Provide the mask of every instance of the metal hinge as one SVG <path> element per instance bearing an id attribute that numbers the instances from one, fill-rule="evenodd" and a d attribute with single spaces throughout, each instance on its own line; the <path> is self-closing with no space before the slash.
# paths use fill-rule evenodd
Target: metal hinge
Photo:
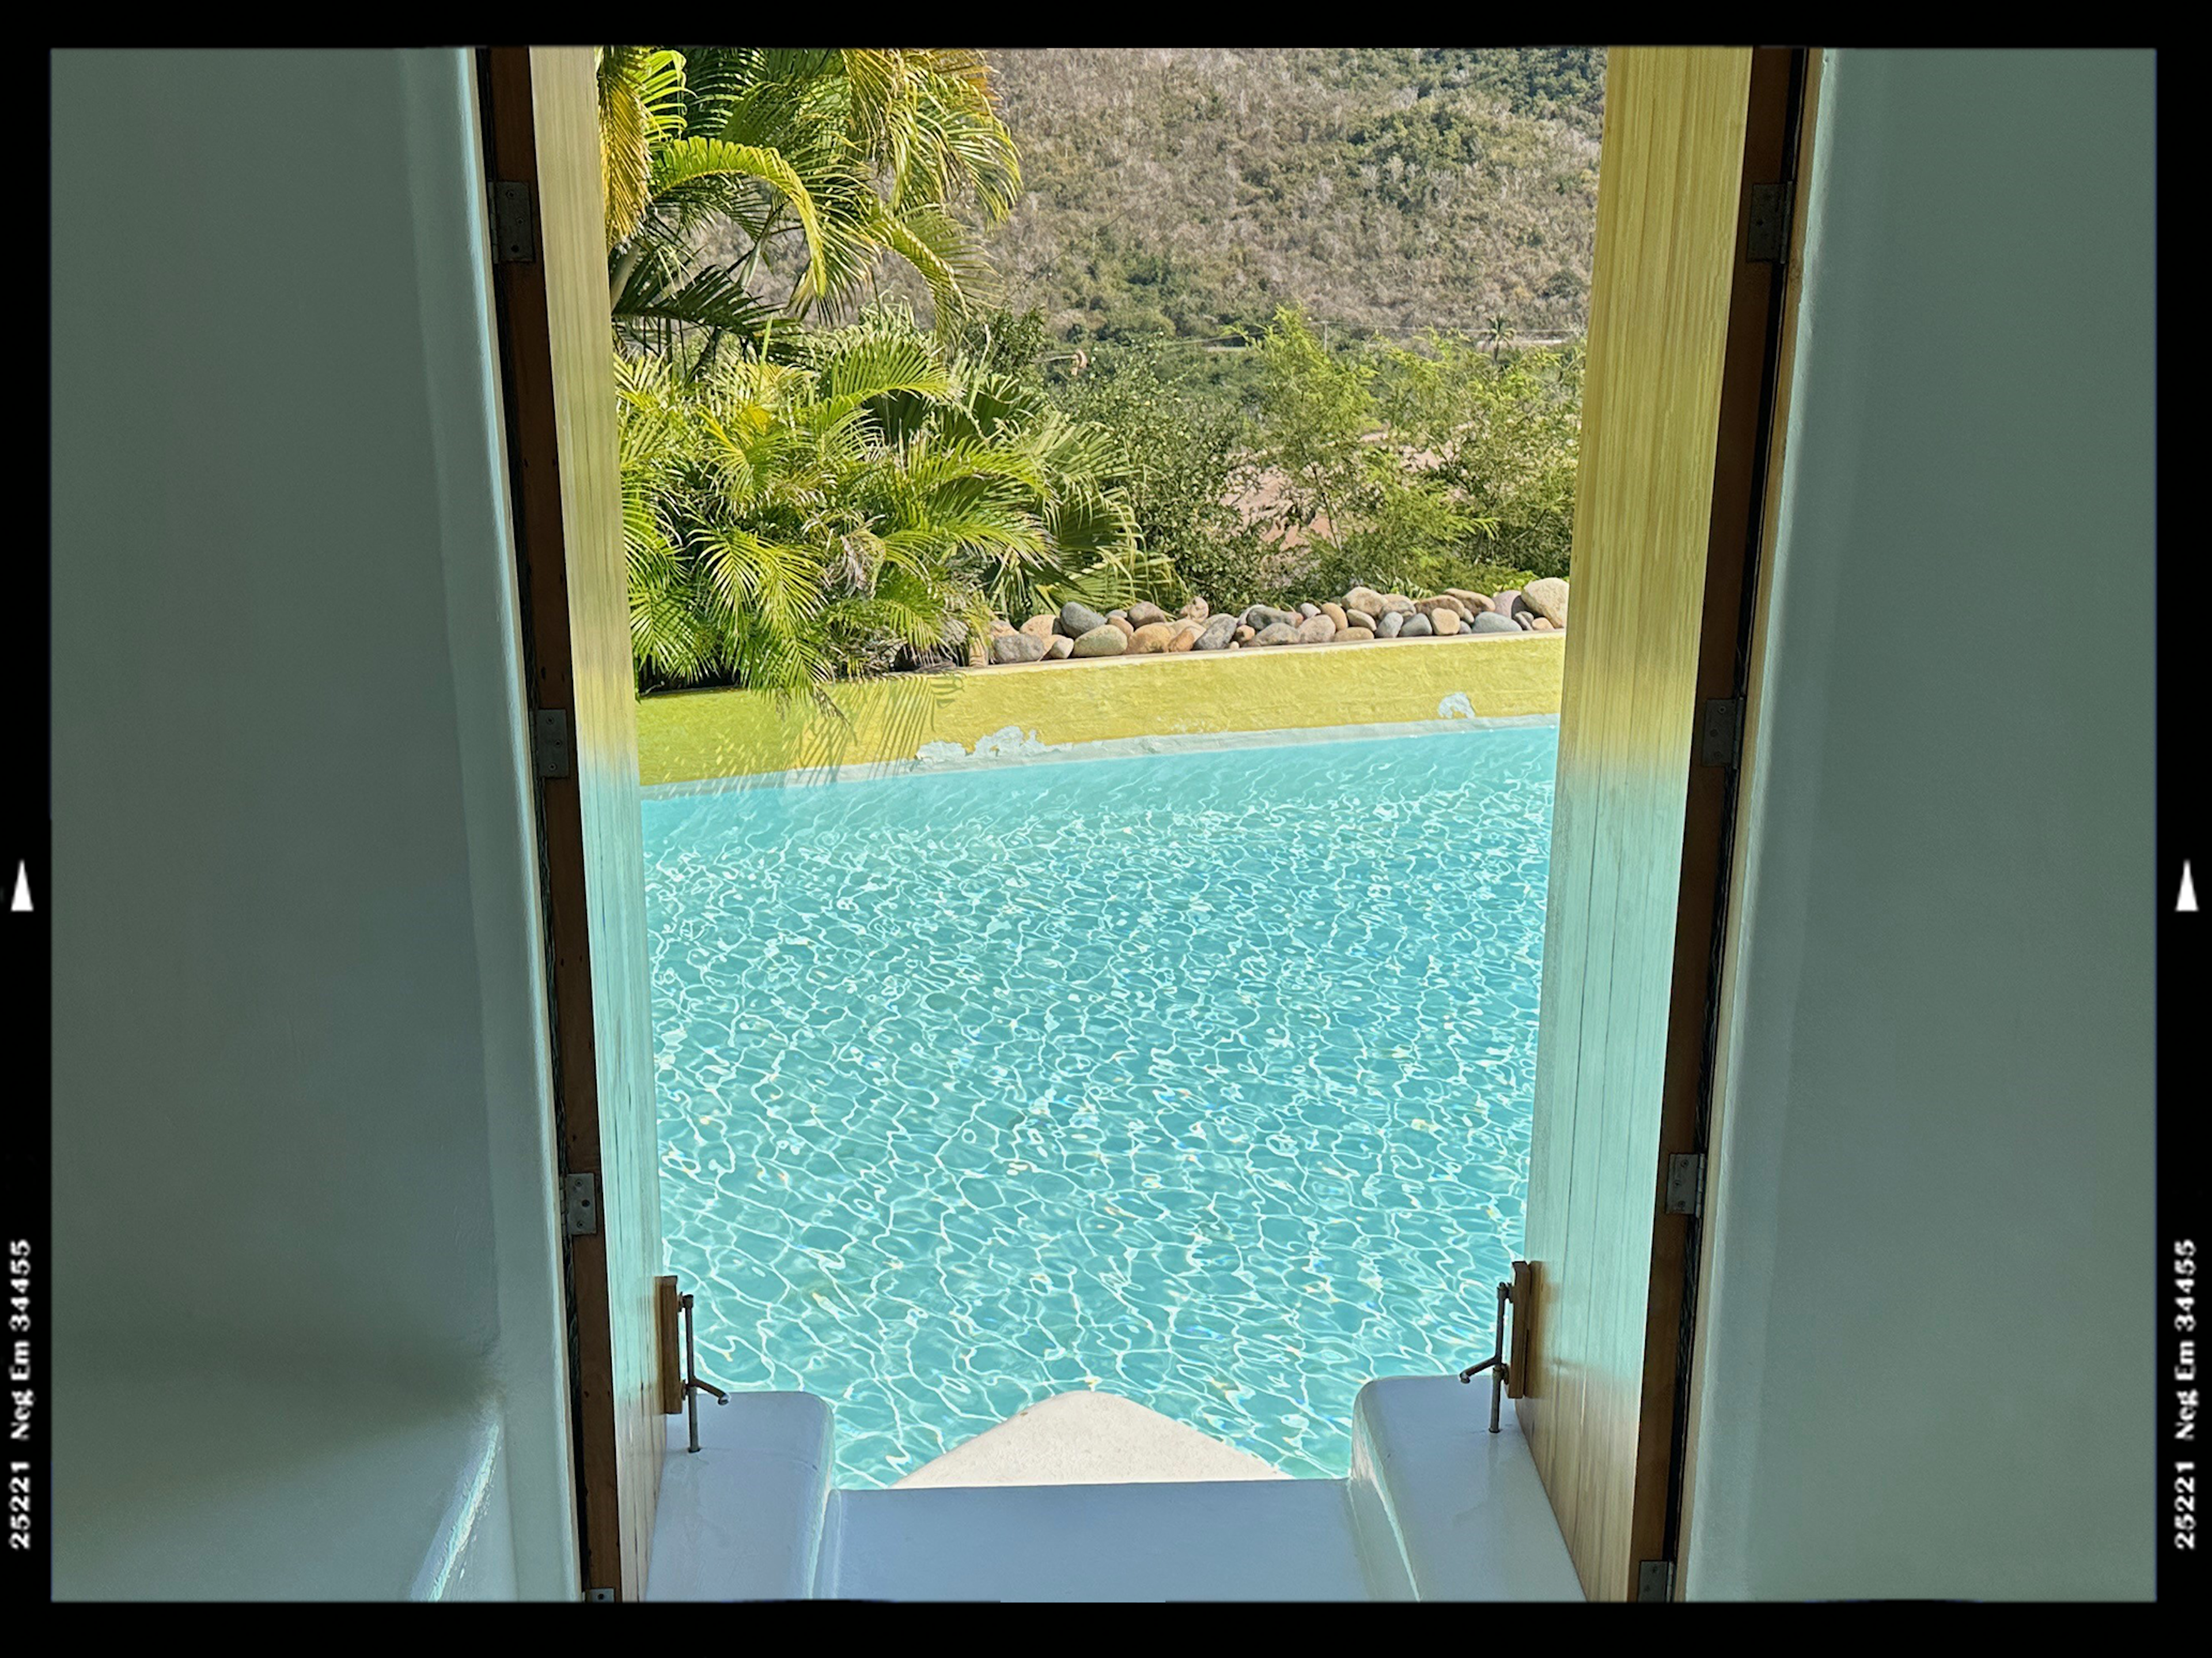
<path id="1" fill-rule="evenodd" d="M 492 180 L 489 185 L 494 264 L 534 263 L 536 258 L 536 216 L 533 186 L 524 181 Z"/>
<path id="2" fill-rule="evenodd" d="M 1701 1216 L 1705 1160 L 1705 1154 L 1674 1154 L 1668 1159 L 1664 1210 L 1670 1214 Z"/>
<path id="3" fill-rule="evenodd" d="M 1704 704 L 1700 733 L 1699 765 L 1710 767 L 1739 765 L 1746 707 L 1742 697 L 1711 700 Z"/>
<path id="4" fill-rule="evenodd" d="M 1638 1563 L 1638 1601 L 1670 1601 L 1673 1597 L 1674 1564 L 1672 1560 L 1648 1560 Z"/>
<path id="5" fill-rule="evenodd" d="M 1791 185 L 1787 181 L 1751 185 L 1746 254 L 1749 261 L 1780 263 L 1786 259 L 1792 200 Z"/>
<path id="6" fill-rule="evenodd" d="M 569 716 L 565 709 L 537 709 L 532 714 L 536 769 L 541 778 L 568 777 L 571 770 L 571 740 Z"/>
<path id="7" fill-rule="evenodd" d="M 593 1588 L 587 1592 L 586 1599 L 588 1602 L 616 1602 L 618 1599 L 617 1589 L 611 1588 Z"/>
<path id="8" fill-rule="evenodd" d="M 565 1230 L 568 1237 L 595 1234 L 599 1230 L 598 1175 L 589 1171 L 563 1175 L 563 1187 Z"/>

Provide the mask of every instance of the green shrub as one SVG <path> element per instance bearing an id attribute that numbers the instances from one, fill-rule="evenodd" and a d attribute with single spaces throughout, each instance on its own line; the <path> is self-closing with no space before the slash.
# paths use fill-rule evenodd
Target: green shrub
<path id="1" fill-rule="evenodd" d="M 797 692 L 940 653 L 958 659 L 993 612 L 1025 614 L 1077 598 L 1100 607 L 1174 596 L 1173 568 L 1139 546 L 1129 504 L 1114 479 L 1120 452 L 1109 434 L 1068 416 L 1018 375 L 986 371 L 921 330 L 903 307 L 876 306 L 847 328 L 796 337 L 787 362 L 726 349 L 712 363 L 652 355 L 617 361 L 620 459 L 633 638 L 641 688 L 724 683 Z"/>
<path id="2" fill-rule="evenodd" d="M 1218 607 L 1240 607 L 1266 598 L 1262 544 L 1229 503 L 1248 431 L 1246 416 L 1218 385 L 1209 384 L 1194 355 L 1158 335 L 1086 349 L 1079 361 L 1063 361 L 1053 385 L 1054 398 L 1069 415 L 1112 434 L 1121 453 L 1112 480 L 1129 502 L 1140 545 L 1172 565 L 1183 597 L 1201 593 Z"/>
<path id="3" fill-rule="evenodd" d="M 1468 576 L 1486 567 L 1510 574 L 1565 575 L 1570 567 L 1582 366 L 1579 347 L 1504 354 L 1462 337 L 1431 334 L 1417 349 L 1370 342 L 1331 349 L 1296 312 L 1285 310 L 1254 346 L 1262 365 L 1253 464 L 1282 478 L 1282 501 L 1273 528 L 1299 531 L 1316 544 L 1310 567 L 1291 583 L 1287 596 L 1306 598 L 1355 583 L 1410 591 L 1479 584 Z"/>

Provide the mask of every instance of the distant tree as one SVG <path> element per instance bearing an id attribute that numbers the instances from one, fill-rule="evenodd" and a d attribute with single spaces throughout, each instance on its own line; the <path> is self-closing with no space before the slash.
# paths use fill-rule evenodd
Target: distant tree
<path id="1" fill-rule="evenodd" d="M 1118 447 L 1114 481 L 1128 501 L 1141 545 L 1172 565 L 1185 595 L 1200 594 L 1217 606 L 1241 607 L 1268 596 L 1264 550 L 1230 502 L 1248 442 L 1248 420 L 1231 390 L 1210 380 L 1202 371 L 1201 356 L 1163 335 L 1073 350 L 1053 385 L 1054 397 L 1071 415 L 1112 434 Z"/>
<path id="2" fill-rule="evenodd" d="M 1341 526 L 1373 511 L 1376 490 L 1393 468 L 1389 458 L 1368 440 L 1380 425 L 1372 395 L 1373 367 L 1346 355 L 1331 351 L 1297 309 L 1285 308 L 1253 344 L 1263 368 L 1258 415 L 1263 463 L 1284 474 L 1287 485 L 1280 526 L 1304 530 L 1320 523 L 1332 527 L 1324 533 L 1340 534 Z"/>
<path id="3" fill-rule="evenodd" d="M 1282 527 L 1303 529 L 1317 548 L 1306 577 L 1290 596 L 1316 597 L 1355 583 L 1432 591 L 1451 585 L 1479 586 L 1483 568 L 1565 575 L 1570 557 L 1583 355 L 1578 347 L 1524 351 L 1509 366 L 1486 356 L 1481 342 L 1435 333 L 1412 348 L 1376 343 L 1329 351 L 1296 312 L 1285 310 L 1255 346 L 1265 367 L 1252 464 L 1283 477 Z"/>
<path id="4" fill-rule="evenodd" d="M 1566 575 L 1570 563 L 1584 355 L 1582 344 L 1524 349 L 1508 365 L 1486 358 L 1473 343 L 1438 332 L 1425 336 L 1415 348 L 1391 346 L 1378 352 L 1378 411 L 1401 451 L 1421 457 L 1420 487 L 1455 501 L 1476 531 L 1451 556 L 1498 563 L 1540 575 Z"/>

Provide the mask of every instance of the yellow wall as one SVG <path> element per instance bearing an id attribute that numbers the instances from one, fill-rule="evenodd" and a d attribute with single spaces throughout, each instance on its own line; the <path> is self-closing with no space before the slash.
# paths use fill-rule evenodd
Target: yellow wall
<path id="1" fill-rule="evenodd" d="M 837 685 L 831 693 L 846 719 L 756 691 L 696 691 L 643 697 L 638 706 L 641 780 L 644 785 L 913 758 L 927 743 L 957 743 L 971 750 L 979 739 L 1014 726 L 1047 745 L 1168 734 L 1252 732 L 1435 720 L 1444 701 L 1461 693 L 1475 717 L 1495 718 L 1556 714 L 1559 706 L 1565 635 L 1536 634 L 1166 654 L 996 667 L 934 675 L 902 675 Z"/>

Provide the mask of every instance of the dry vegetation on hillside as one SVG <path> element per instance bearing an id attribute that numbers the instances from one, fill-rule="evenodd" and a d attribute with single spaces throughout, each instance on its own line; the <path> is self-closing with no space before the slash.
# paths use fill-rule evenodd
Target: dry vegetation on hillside
<path id="1" fill-rule="evenodd" d="M 1278 304 L 1298 305 L 1318 321 L 1401 336 L 1428 327 L 1475 332 L 1502 313 L 1524 335 L 1578 334 L 1583 327 L 1594 234 L 1603 52 L 1589 49 L 1162 49 L 987 50 L 1004 117 L 1021 150 L 1026 193 L 1009 222 L 987 237 L 1014 309 L 1041 305 L 1057 333 L 1118 336 L 1163 327 L 1188 337 L 1266 320 Z"/>

